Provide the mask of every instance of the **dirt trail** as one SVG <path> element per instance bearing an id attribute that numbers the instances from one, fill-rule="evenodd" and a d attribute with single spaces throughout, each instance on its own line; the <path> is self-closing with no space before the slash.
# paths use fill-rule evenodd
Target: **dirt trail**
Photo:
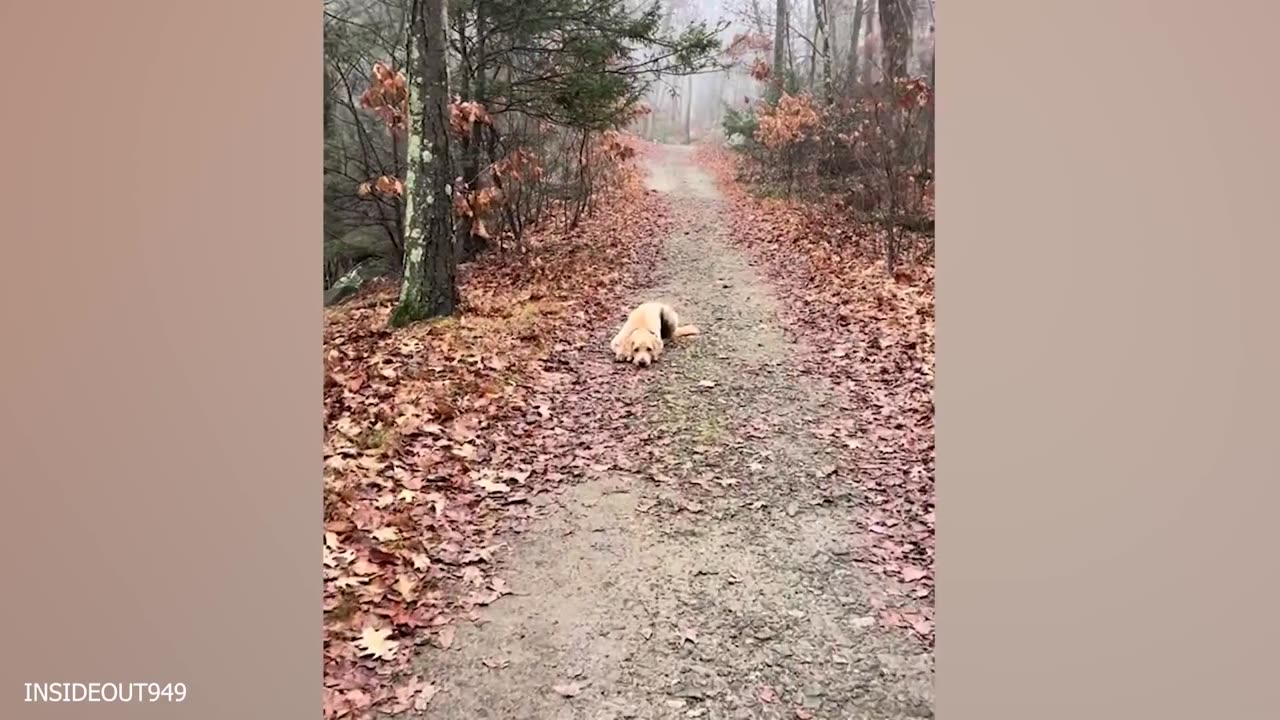
<path id="1" fill-rule="evenodd" d="M 423 717 L 461 719 L 757 718 L 932 718 L 932 656 L 910 636 L 877 626 L 870 601 L 880 583 L 849 560 L 860 540 L 855 522 L 856 481 L 805 428 L 833 409 L 824 403 L 831 393 L 811 379 L 800 381 L 790 362 L 795 350 L 779 328 L 769 288 L 723 236 L 723 209 L 712 181 L 694 165 L 688 148 L 665 147 L 651 161 L 651 188 L 668 196 L 677 220 L 648 293 L 633 299 L 664 298 L 702 328 L 704 335 L 677 345 L 647 372 L 611 366 L 604 356 L 592 372 L 626 374 L 636 431 L 649 432 L 663 462 L 644 473 L 617 472 L 572 486 L 560 495 L 543 520 L 513 542 L 502 573 L 514 592 L 486 609 L 485 622 L 459 627 L 454 648 L 427 652 L 423 672 L 442 690 Z M 614 328 L 599 328 L 602 349 Z"/>

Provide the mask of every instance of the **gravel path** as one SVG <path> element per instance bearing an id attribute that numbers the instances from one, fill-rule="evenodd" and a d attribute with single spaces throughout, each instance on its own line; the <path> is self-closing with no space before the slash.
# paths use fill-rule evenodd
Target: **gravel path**
<path id="1" fill-rule="evenodd" d="M 423 717 L 452 719 L 767 718 L 927 718 L 933 715 L 932 655 L 912 637 L 877 625 L 872 602 L 883 581 L 850 562 L 858 546 L 856 479 L 807 428 L 830 412 L 829 389 L 794 372 L 792 347 L 779 326 L 769 288 L 722 235 L 724 207 L 710 178 L 697 168 L 687 147 L 663 147 L 651 160 L 651 187 L 668 198 L 677 219 L 649 292 L 632 300 L 663 298 L 704 331 L 701 336 L 676 343 L 653 368 L 641 370 L 611 363 L 606 344 L 615 327 L 599 328 L 601 351 L 581 372 L 600 402 L 629 403 L 631 431 L 643 434 L 652 457 L 572 486 L 549 502 L 543 519 L 511 543 L 502 574 L 514 592 L 487 608 L 482 622 L 460 627 L 452 648 L 425 653 L 422 670 L 441 690 Z M 622 382 L 616 399 L 597 378 Z"/>

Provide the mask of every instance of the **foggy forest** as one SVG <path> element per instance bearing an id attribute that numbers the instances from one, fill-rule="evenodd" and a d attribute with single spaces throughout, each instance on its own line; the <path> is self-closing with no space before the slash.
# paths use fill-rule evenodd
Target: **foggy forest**
<path id="1" fill-rule="evenodd" d="M 934 490 L 935 2 L 919 0 L 324 0 L 324 712 L 326 718 L 924 718 L 933 716 Z M 609 342 L 635 306 L 651 299 L 663 302 L 698 332 L 667 339 L 650 367 L 617 361 Z"/>

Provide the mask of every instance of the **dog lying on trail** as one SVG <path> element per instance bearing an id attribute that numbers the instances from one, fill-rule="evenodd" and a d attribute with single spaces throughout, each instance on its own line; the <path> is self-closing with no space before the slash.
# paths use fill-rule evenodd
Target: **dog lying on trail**
<path id="1" fill-rule="evenodd" d="M 696 335 L 701 331 L 694 325 L 681 325 L 676 311 L 664 302 L 650 301 L 641 304 L 632 311 L 610 344 L 617 361 L 628 361 L 639 367 L 646 367 L 653 363 L 664 350 L 664 342 L 674 338 Z"/>

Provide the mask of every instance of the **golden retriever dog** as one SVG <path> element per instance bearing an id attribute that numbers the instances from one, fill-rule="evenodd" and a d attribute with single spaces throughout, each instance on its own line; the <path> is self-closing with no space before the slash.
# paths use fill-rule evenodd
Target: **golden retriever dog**
<path id="1" fill-rule="evenodd" d="M 664 350 L 664 342 L 675 338 L 700 334 L 695 325 L 681 325 L 678 313 L 670 306 L 657 300 L 641 304 L 632 311 L 610 344 L 617 361 L 628 361 L 639 367 L 646 367 L 652 364 Z"/>

